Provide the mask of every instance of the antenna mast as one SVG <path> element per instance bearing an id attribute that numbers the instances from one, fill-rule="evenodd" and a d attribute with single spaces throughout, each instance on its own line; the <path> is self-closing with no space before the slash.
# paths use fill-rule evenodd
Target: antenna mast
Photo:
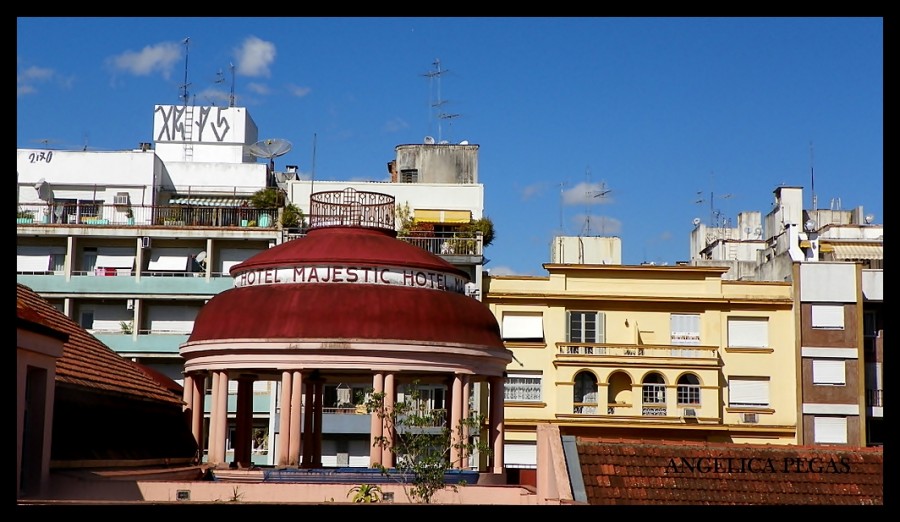
<path id="1" fill-rule="evenodd" d="M 230 67 L 231 71 L 232 79 L 230 94 L 229 99 L 229 107 L 234 107 L 235 103 L 235 67 L 233 63 L 230 63 Z"/>
<path id="2" fill-rule="evenodd" d="M 441 110 L 441 106 L 447 102 L 441 98 L 441 76 L 450 71 L 441 68 L 440 59 L 436 59 L 433 63 L 435 70 L 422 74 L 432 83 L 436 84 L 437 95 L 435 100 L 430 101 L 430 107 L 433 111 L 437 111 L 436 116 L 438 119 L 438 143 L 442 142 L 442 125 L 439 120 L 451 120 L 461 115 L 445 113 Z M 450 123 L 447 124 L 449 128 Z"/>
<path id="3" fill-rule="evenodd" d="M 188 50 L 190 37 L 186 37 L 183 41 L 185 48 L 185 61 L 184 78 L 184 82 L 181 86 L 181 92 L 180 96 L 183 100 L 185 107 L 188 103 L 189 94 L 188 91 L 188 86 L 190 85 L 188 82 Z"/>
<path id="4" fill-rule="evenodd" d="M 812 210 L 815 211 L 817 210 L 817 197 L 815 192 L 814 181 L 814 153 L 813 144 L 814 143 L 810 142 L 810 164 L 811 186 L 811 192 Z"/>

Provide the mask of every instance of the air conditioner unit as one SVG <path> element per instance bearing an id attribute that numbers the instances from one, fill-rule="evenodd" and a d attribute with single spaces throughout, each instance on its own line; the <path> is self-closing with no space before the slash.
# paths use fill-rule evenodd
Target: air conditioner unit
<path id="1" fill-rule="evenodd" d="M 697 417 L 697 413 L 695 408 L 684 408 L 683 413 L 683 417 L 686 418 L 695 418 Z"/>
<path id="2" fill-rule="evenodd" d="M 144 237 L 141 237 L 141 248 L 145 249 L 150 248 L 151 248 L 151 237 L 146 236 L 142 236 Z"/>
<path id="3" fill-rule="evenodd" d="M 749 424 L 755 424 L 759 422 L 759 418 L 758 413 L 741 413 L 741 422 Z"/>
<path id="4" fill-rule="evenodd" d="M 119 206 L 125 206 L 129 205 L 129 193 L 125 192 L 119 192 L 114 197 L 114 205 Z"/>
<path id="5" fill-rule="evenodd" d="M 126 309 L 129 310 L 133 310 L 134 308 L 134 299 L 128 299 L 126 302 Z"/>

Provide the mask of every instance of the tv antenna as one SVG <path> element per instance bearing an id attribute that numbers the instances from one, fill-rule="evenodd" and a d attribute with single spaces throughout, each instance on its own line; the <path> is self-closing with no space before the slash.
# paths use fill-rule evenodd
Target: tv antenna
<path id="1" fill-rule="evenodd" d="M 436 84 L 436 98 L 430 101 L 430 114 L 436 112 L 435 116 L 438 118 L 438 143 L 445 144 L 449 142 L 442 140 L 442 127 L 441 120 L 448 120 L 448 129 L 451 124 L 450 120 L 459 117 L 461 114 L 451 114 L 443 111 L 442 106 L 448 101 L 441 98 L 441 76 L 450 71 L 447 69 L 442 69 L 440 59 L 435 59 L 432 65 L 436 68 L 434 70 L 423 74 L 429 81 L 430 87 Z"/>
<path id="2" fill-rule="evenodd" d="M 228 64 L 230 67 L 232 80 L 230 93 L 229 98 L 229 107 L 234 107 L 235 103 L 235 67 L 233 63 Z"/>
<path id="3" fill-rule="evenodd" d="M 811 140 L 809 145 L 810 153 L 810 164 L 811 186 L 811 192 L 812 210 L 815 211 L 817 210 L 817 197 L 815 192 L 814 175 L 814 153 L 813 144 Z"/>
<path id="4" fill-rule="evenodd" d="M 700 204 L 709 203 L 710 211 L 710 226 L 715 228 L 722 227 L 727 227 L 728 221 L 728 217 L 723 217 L 724 213 L 720 210 L 715 208 L 715 203 L 716 199 L 729 199 L 735 196 L 731 193 L 716 195 L 710 190 L 708 199 L 706 199 L 703 191 L 696 191 L 697 199 L 695 200 L 695 204 Z M 711 178 L 713 175 L 711 172 Z"/>
<path id="5" fill-rule="evenodd" d="M 181 87 L 181 91 L 180 98 L 183 100 L 185 107 L 188 103 L 189 95 L 188 88 L 190 84 L 188 82 L 188 53 L 189 43 L 190 37 L 186 37 L 183 41 L 185 48 L 185 60 L 184 77 L 184 81 Z"/>
<path id="6" fill-rule="evenodd" d="M 256 142 L 248 147 L 248 151 L 254 156 L 269 160 L 269 172 L 274 174 L 274 158 L 285 154 L 291 150 L 292 146 L 289 141 L 282 139 L 267 139 Z"/>
<path id="7" fill-rule="evenodd" d="M 591 180 L 591 172 L 589 166 L 586 170 L 585 199 L 585 219 L 583 235 L 590 236 L 591 216 L 588 206 L 593 204 L 592 200 L 597 198 L 604 199 L 611 191 L 602 180 L 596 190 L 592 190 L 594 186 Z M 603 221 L 601 219 L 601 236 L 604 232 Z"/>

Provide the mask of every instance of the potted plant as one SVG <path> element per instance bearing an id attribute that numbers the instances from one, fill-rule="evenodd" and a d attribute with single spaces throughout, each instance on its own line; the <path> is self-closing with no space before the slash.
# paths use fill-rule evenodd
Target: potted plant
<path id="1" fill-rule="evenodd" d="M 34 219 L 34 213 L 29 210 L 17 210 L 17 224 L 33 223 Z"/>

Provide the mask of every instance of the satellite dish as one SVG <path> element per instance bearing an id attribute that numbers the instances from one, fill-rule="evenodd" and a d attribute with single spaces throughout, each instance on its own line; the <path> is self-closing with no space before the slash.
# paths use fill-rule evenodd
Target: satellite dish
<path id="1" fill-rule="evenodd" d="M 427 144 L 431 145 L 435 144 L 435 139 L 431 136 L 425 136 L 424 139 L 424 144 Z"/>
<path id="2" fill-rule="evenodd" d="M 459 142 L 459 145 L 467 145 L 469 144 L 468 140 L 463 140 Z"/>
<path id="3" fill-rule="evenodd" d="M 692 221 L 692 222 L 694 226 L 698 226 L 701 222 L 701 220 L 699 217 L 695 217 Z"/>
<path id="4" fill-rule="evenodd" d="M 202 251 L 196 255 L 195 258 L 196 262 L 202 266 L 207 256 L 207 255 L 206 251 Z"/>
<path id="5" fill-rule="evenodd" d="M 37 193 L 38 198 L 44 201 L 48 201 L 51 196 L 50 190 L 49 183 L 46 182 L 45 178 L 42 178 L 35 183 L 34 187 Z"/>
<path id="6" fill-rule="evenodd" d="M 864 219 L 866 224 L 871 224 L 874 219 L 874 214 L 867 214 Z"/>
<path id="7" fill-rule="evenodd" d="M 282 139 L 268 139 L 259 141 L 248 147 L 248 151 L 254 156 L 270 160 L 269 161 L 270 170 L 274 172 L 274 158 L 285 154 L 291 150 L 292 146 L 289 141 Z"/>

